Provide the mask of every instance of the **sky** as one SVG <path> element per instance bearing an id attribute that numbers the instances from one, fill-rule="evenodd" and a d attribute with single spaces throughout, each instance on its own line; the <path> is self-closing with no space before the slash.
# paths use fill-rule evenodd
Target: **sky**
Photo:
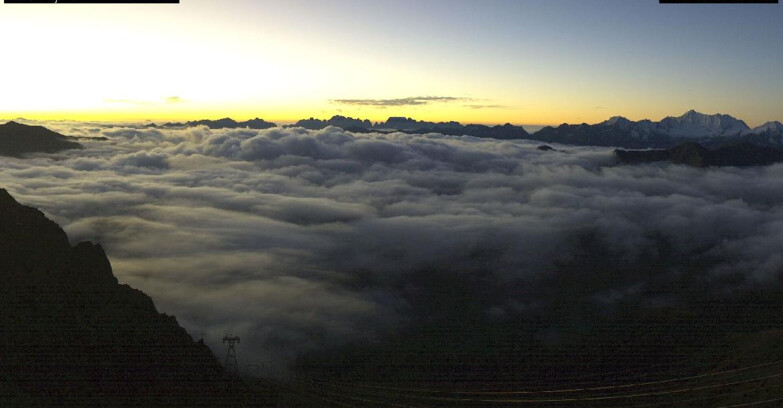
<path id="1" fill-rule="evenodd" d="M 525 124 L 594 123 L 619 114 L 635 120 L 678 116 L 688 110 L 732 114 L 753 126 L 783 118 L 782 85 L 779 67 L 783 65 L 783 9 L 778 5 L 661 5 L 655 0 L 520 0 L 346 1 L 181 0 L 180 4 L 134 5 L 108 4 L 5 4 L 0 7 L 0 32 L 4 62 L 1 67 L 0 118 L 153 121 L 230 117 L 241 120 L 257 117 L 282 123 L 308 117 L 326 118 L 337 114 L 379 121 L 391 116 L 407 116 L 422 120 Z"/>

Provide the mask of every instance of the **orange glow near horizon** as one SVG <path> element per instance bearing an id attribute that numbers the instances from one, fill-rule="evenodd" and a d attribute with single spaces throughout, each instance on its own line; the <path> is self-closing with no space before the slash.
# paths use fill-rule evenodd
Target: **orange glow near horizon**
<path id="1" fill-rule="evenodd" d="M 390 117 L 408 117 L 422 121 L 440 122 L 455 121 L 465 124 L 501 125 L 507 123 L 515 125 L 544 126 L 557 126 L 564 123 L 575 124 L 585 123 L 592 124 L 604 121 L 613 116 L 623 116 L 631 120 L 660 120 L 668 116 L 678 116 L 687 111 L 686 106 L 671 110 L 661 109 L 647 109 L 657 115 L 644 114 L 644 107 L 629 106 L 622 112 L 613 111 L 608 108 L 599 108 L 580 110 L 578 106 L 561 107 L 543 106 L 527 109 L 508 106 L 471 107 L 471 102 L 438 103 L 410 106 L 385 107 L 340 105 L 332 101 L 314 102 L 304 106 L 293 101 L 279 104 L 271 104 L 265 101 L 251 101 L 243 103 L 198 103 L 186 98 L 176 98 L 173 103 L 164 97 L 156 100 L 119 100 L 103 101 L 90 109 L 44 109 L 17 111 L 0 111 L 0 120 L 11 120 L 20 118 L 43 121 L 125 122 L 139 123 L 150 122 L 160 123 L 222 118 L 229 117 L 238 121 L 260 118 L 278 124 L 289 124 L 306 118 L 327 119 L 338 115 L 376 122 L 384 122 Z M 696 109 L 704 114 L 733 113 L 706 109 Z M 745 121 L 751 128 L 764 122 Z M 746 119 L 737 115 L 739 119 Z"/>
<path id="2" fill-rule="evenodd" d="M 410 117 L 417 120 L 437 122 L 450 121 L 457 121 L 464 124 L 472 123 L 492 125 L 510 123 L 517 125 L 527 124 L 544 125 L 556 122 L 542 122 L 533 117 L 522 116 L 512 108 L 482 108 L 439 106 L 427 106 L 384 108 L 361 107 L 355 108 L 327 102 L 308 110 L 291 106 L 280 105 L 276 107 L 259 106 L 255 108 L 249 108 L 238 105 L 201 106 L 187 102 L 172 104 L 140 104 L 136 106 L 119 106 L 115 107 L 110 105 L 131 105 L 135 102 L 112 101 L 104 107 L 87 110 L 37 110 L 6 112 L 0 111 L 0 118 L 6 119 L 23 118 L 43 121 L 48 120 L 98 121 L 105 122 L 171 122 L 229 117 L 239 121 L 258 118 L 277 123 L 291 123 L 308 118 L 327 119 L 335 115 L 340 115 L 375 122 L 382 122 L 393 116 Z"/>

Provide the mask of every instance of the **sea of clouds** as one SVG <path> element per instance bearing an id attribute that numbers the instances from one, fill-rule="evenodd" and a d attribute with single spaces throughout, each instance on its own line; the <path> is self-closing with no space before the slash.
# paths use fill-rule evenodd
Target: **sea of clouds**
<path id="1" fill-rule="evenodd" d="M 119 280 L 150 294 L 159 310 L 173 315 L 196 338 L 204 338 L 220 358 L 224 354 L 221 338 L 229 332 L 241 337 L 239 364 L 266 362 L 266 367 L 282 367 L 302 352 L 378 340 L 430 316 L 467 313 L 495 322 L 569 303 L 611 314 L 616 304 L 646 306 L 676 305 L 696 291 L 717 294 L 778 283 L 783 267 L 783 166 L 700 169 L 668 164 L 619 166 L 611 149 L 557 146 L 558 151 L 541 151 L 533 141 L 506 141 L 427 134 L 355 134 L 331 127 L 316 132 L 299 128 L 261 130 L 192 128 L 166 129 L 88 123 L 52 122 L 40 124 L 69 136 L 104 137 L 108 140 L 83 140 L 84 149 L 22 158 L 2 158 L 0 184 L 22 203 L 39 208 L 64 228 L 73 242 L 89 240 L 103 244 Z"/>

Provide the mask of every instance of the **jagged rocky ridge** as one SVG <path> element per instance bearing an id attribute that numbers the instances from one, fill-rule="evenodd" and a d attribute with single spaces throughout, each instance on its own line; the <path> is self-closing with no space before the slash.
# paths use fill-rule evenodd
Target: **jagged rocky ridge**
<path id="1" fill-rule="evenodd" d="M 4 124 L 0 125 L 0 155 L 13 156 L 20 156 L 27 153 L 33 153 L 37 152 L 46 153 L 52 153 L 68 149 L 78 149 L 83 147 L 75 141 L 77 139 L 68 137 L 45 128 L 41 126 L 30 126 L 11 121 Z"/>
<path id="2" fill-rule="evenodd" d="M 119 284 L 100 245 L 84 242 L 71 246 L 64 231 L 36 209 L 18 204 L 4 189 L 0 189 L 0 311 L 0 406 L 249 406 L 251 399 L 241 383 L 229 377 L 203 341 L 194 341 L 172 316 L 158 313 L 150 297 L 138 290 Z"/>
<path id="3" fill-rule="evenodd" d="M 299 120 L 295 124 L 286 126 L 284 127 L 300 127 L 312 130 L 319 130 L 329 126 L 339 127 L 345 130 L 363 132 L 369 132 L 373 125 L 369 120 L 356 119 L 339 115 L 336 115 L 327 120 L 323 120 L 311 118 Z"/>
<path id="4" fill-rule="evenodd" d="M 739 144 L 721 146 L 713 149 L 709 149 L 695 142 L 690 142 L 668 149 L 644 150 L 614 150 L 621 163 L 628 164 L 635 164 L 665 161 L 697 167 L 720 166 L 763 166 L 783 161 L 783 152 L 776 149 L 755 145 L 747 142 Z"/>

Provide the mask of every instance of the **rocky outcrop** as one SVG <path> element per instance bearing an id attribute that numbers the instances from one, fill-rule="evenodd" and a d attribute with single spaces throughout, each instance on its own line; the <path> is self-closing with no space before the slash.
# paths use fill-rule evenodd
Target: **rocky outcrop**
<path id="1" fill-rule="evenodd" d="M 356 119 L 339 115 L 336 115 L 327 120 L 313 119 L 315 118 L 303 119 L 298 121 L 290 127 L 300 127 L 311 130 L 319 130 L 329 126 L 333 126 L 341 128 L 348 131 L 353 131 L 359 133 L 367 133 L 372 126 L 372 123 L 368 120 Z"/>
<path id="2" fill-rule="evenodd" d="M 126 285 L 119 285 L 101 245 L 83 242 L 71 247 L 63 230 L 38 210 L 18 204 L 5 190 L 0 189 L 0 350 L 0 406 L 248 406 L 251 399 L 240 382 L 229 378 L 203 341 L 194 341 L 173 317 L 158 312 L 149 296 Z"/>
<path id="3" fill-rule="evenodd" d="M 83 147 L 73 139 L 40 126 L 30 126 L 11 121 L 0 126 L 0 155 L 11 156 L 20 156 L 27 153 L 52 153 L 68 149 L 78 149 Z"/>

